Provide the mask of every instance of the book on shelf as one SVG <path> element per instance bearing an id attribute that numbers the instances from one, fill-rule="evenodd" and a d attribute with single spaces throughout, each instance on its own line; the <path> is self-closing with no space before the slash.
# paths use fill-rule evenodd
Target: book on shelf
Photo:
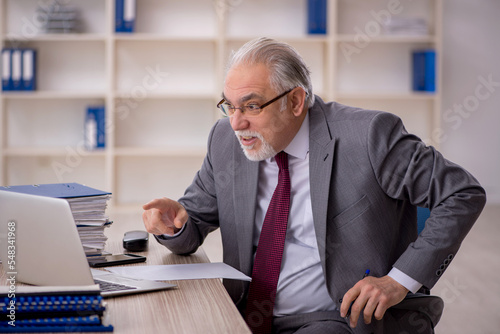
<path id="1" fill-rule="evenodd" d="M 103 300 L 98 285 L 53 287 L 54 286 L 14 286 L 0 286 L 0 312 L 2 316 L 0 323 L 0 332 L 13 333 L 23 333 L 30 332 L 34 333 L 47 332 L 112 332 L 114 328 L 109 322 L 107 311 L 107 305 Z"/>
<path id="2" fill-rule="evenodd" d="M 29 48 L 2 48 L 2 91 L 32 91 L 36 90 L 36 58 L 37 53 L 35 49 Z"/>
<path id="3" fill-rule="evenodd" d="M 89 106 L 87 108 L 85 117 L 84 140 L 86 149 L 90 150 L 101 149 L 105 148 L 106 135 L 105 112 L 105 106 Z"/>
<path id="4" fill-rule="evenodd" d="M 112 222 L 106 214 L 107 202 L 111 197 L 111 193 L 93 188 L 77 183 L 58 183 L 54 184 L 20 185 L 5 187 L 0 187 L 0 190 L 17 192 L 34 195 L 61 198 L 68 201 L 84 249 L 87 256 L 102 255 L 106 244 L 107 238 L 104 232 L 107 227 L 111 226 Z"/>
<path id="5" fill-rule="evenodd" d="M 115 32 L 130 33 L 134 32 L 135 27 L 136 7 L 136 0 L 115 0 Z"/>
<path id="6" fill-rule="evenodd" d="M 308 34 L 326 34 L 327 30 L 327 0 L 307 0 L 307 30 Z"/>
<path id="7" fill-rule="evenodd" d="M 435 92 L 436 82 L 436 54 L 435 50 L 431 49 L 426 49 L 424 50 L 416 50 L 412 52 L 412 87 L 414 91 L 431 92 Z"/>

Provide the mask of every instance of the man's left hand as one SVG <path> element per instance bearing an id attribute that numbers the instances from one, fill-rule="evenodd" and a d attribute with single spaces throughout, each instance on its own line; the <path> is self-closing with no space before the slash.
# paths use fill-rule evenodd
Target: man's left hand
<path id="1" fill-rule="evenodd" d="M 356 283 L 351 289 L 347 291 L 343 298 L 340 311 L 342 317 L 346 317 L 351 303 L 353 303 L 350 314 L 350 326 L 354 329 L 363 310 L 363 314 L 364 322 L 367 324 L 371 323 L 373 317 L 378 320 L 382 319 L 387 309 L 392 306 L 397 304 L 403 300 L 407 294 L 409 290 L 388 276 L 380 277 L 380 278 L 368 276 Z"/>

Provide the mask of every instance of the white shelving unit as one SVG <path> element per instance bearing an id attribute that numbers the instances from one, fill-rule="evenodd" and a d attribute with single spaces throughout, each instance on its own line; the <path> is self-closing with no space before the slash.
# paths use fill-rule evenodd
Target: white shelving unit
<path id="1" fill-rule="evenodd" d="M 136 26 L 133 34 L 114 33 L 114 0 L 64 1 L 80 9 L 82 30 L 79 34 L 44 34 L 34 14 L 37 6 L 49 3 L 32 0 L 0 0 L 0 35 L 2 47 L 16 45 L 35 47 L 38 51 L 38 90 L 30 93 L 2 92 L 0 96 L 0 184 L 5 185 L 59 182 L 78 182 L 113 192 L 112 208 L 119 210 L 140 210 L 140 205 L 154 197 L 180 197 L 201 165 L 206 149 L 206 139 L 212 124 L 220 116 L 215 107 L 223 87 L 224 65 L 231 51 L 255 37 L 266 36 L 286 41 L 295 46 L 310 66 L 315 93 L 326 99 L 357 106 L 393 112 L 402 117 L 410 132 L 414 132 L 431 144 L 434 129 L 439 129 L 440 105 L 439 72 L 437 93 L 431 94 L 411 92 L 411 51 L 418 48 L 435 48 L 440 60 L 442 0 L 401 1 L 397 16 L 422 17 L 429 21 L 429 36 L 385 35 L 382 30 L 367 30 L 378 25 L 373 13 L 391 13 L 393 1 L 373 0 L 332 0 L 328 2 L 328 31 L 326 35 L 307 35 L 307 13 L 305 0 L 244 1 L 210 0 L 137 0 Z M 106 110 L 107 126 L 106 149 L 99 151 L 86 151 L 83 147 L 84 117 L 86 106 L 104 103 Z M 346 47 L 356 48 L 357 52 L 346 54 Z"/>

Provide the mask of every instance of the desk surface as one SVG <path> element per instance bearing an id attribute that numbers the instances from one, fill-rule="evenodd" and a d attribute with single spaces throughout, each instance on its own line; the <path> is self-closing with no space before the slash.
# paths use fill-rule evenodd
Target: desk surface
<path id="1" fill-rule="evenodd" d="M 194 280 L 168 281 L 177 285 L 176 288 L 162 291 L 139 294 L 106 299 L 110 315 L 110 322 L 115 328 L 114 332 L 119 334 L 126 333 L 134 334 L 141 333 L 184 333 L 189 334 L 250 333 L 249 330 L 219 279 L 209 279 L 207 280 Z M 135 265 L 177 264 L 210 262 L 208 258 L 202 249 L 189 256 L 181 256 L 173 254 L 164 247 L 159 244 L 152 238 L 149 242 L 148 252 L 138 253 L 147 256 L 147 262 Z M 111 233 L 106 233 L 110 238 L 107 243 L 106 249 L 113 253 L 121 253 L 125 251 L 121 246 L 121 229 L 117 229 Z M 2 268 L 0 275 L 0 285 L 6 285 L 6 278 Z"/>

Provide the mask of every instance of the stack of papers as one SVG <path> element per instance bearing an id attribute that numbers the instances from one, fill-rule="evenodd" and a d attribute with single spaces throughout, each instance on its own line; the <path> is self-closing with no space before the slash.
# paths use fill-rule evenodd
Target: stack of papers
<path id="1" fill-rule="evenodd" d="M 104 233 L 105 228 L 109 227 L 112 223 L 106 214 L 107 202 L 111 196 L 108 194 L 104 195 L 89 196 L 69 198 L 66 199 L 69 203 L 86 255 L 101 255 L 106 244 L 107 238 Z"/>
<path id="2" fill-rule="evenodd" d="M 428 35 L 429 32 L 428 25 L 425 19 L 421 18 L 392 17 L 384 23 L 384 27 L 385 33 L 391 35 L 416 35 L 421 36 Z"/>
<path id="3" fill-rule="evenodd" d="M 0 190 L 10 191 L 42 196 L 61 198 L 68 201 L 74 218 L 86 256 L 95 255 L 101 255 L 105 247 L 107 239 L 104 233 L 105 228 L 109 227 L 112 223 L 106 214 L 107 202 L 111 197 L 111 193 L 92 188 L 76 183 L 60 183 L 56 184 L 23 185 L 6 187 L 0 187 Z"/>
<path id="4" fill-rule="evenodd" d="M 35 14 L 38 21 L 36 22 L 41 22 L 44 32 L 49 33 L 74 33 L 79 31 L 79 10 L 75 7 L 60 3 L 56 0 L 53 0 L 51 4 L 44 3 L 39 5 Z"/>

